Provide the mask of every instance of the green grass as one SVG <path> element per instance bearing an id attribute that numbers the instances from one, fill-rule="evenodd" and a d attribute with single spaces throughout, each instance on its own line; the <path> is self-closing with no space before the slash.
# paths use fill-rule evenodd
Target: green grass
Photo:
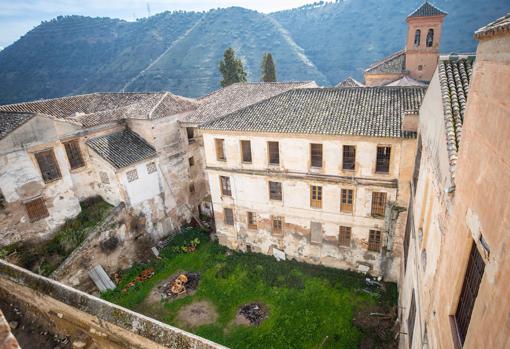
<path id="1" fill-rule="evenodd" d="M 8 259 L 25 268 L 46 276 L 50 275 L 87 237 L 91 230 L 107 216 L 112 207 L 98 196 L 84 201 L 80 203 L 82 209 L 78 216 L 65 222 L 52 237 L 51 239 L 44 241 L 30 241 L 18 242 L 4 247 L 0 249 L 0 258 L 8 257 Z"/>
<path id="2" fill-rule="evenodd" d="M 396 286 L 387 284 L 387 291 L 379 294 L 363 292 L 362 276 L 354 273 L 289 261 L 278 262 L 272 257 L 259 254 L 233 252 L 210 241 L 205 234 L 191 229 L 178 236 L 161 254 L 162 259 L 146 265 L 138 265 L 125 272 L 117 288 L 102 295 L 104 299 L 138 311 L 232 348 L 358 348 L 362 337 L 373 335 L 354 326 L 352 320 L 357 310 L 378 305 L 390 306 L 396 303 Z M 144 301 L 155 286 L 179 271 L 201 272 L 201 279 L 196 294 L 170 302 L 165 301 L 149 306 Z M 183 306 L 199 300 L 206 300 L 215 305 L 219 316 L 215 324 L 190 329 L 177 322 L 176 315 Z M 269 307 L 270 317 L 257 327 L 239 326 L 232 324 L 240 305 L 255 301 L 264 302 Z M 131 288 L 126 292 L 121 290 L 144 269 L 149 267 L 155 268 L 155 275 L 150 279 Z M 194 253 L 176 253 L 176 246 L 180 246 L 194 238 L 199 238 L 201 242 Z"/>

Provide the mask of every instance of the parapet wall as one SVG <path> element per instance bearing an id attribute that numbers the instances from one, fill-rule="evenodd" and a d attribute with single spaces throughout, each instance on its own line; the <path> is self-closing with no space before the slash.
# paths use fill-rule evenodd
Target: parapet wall
<path id="1" fill-rule="evenodd" d="M 50 279 L 38 275 L 4 261 L 0 259 L 0 298 L 16 304 L 25 312 L 31 312 L 38 316 L 45 325 L 53 332 L 71 337 L 71 340 L 78 340 L 87 344 L 86 348 L 117 349 L 152 348 L 199 349 L 226 348 L 215 343 L 108 302 L 72 288 Z"/>

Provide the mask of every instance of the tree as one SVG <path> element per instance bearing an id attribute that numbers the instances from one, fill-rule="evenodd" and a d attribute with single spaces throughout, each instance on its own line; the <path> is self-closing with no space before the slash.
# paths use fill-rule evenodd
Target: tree
<path id="1" fill-rule="evenodd" d="M 224 53 L 224 59 L 220 63 L 219 69 L 223 76 L 223 80 L 221 82 L 221 86 L 225 87 L 235 83 L 247 81 L 246 76 L 243 65 L 241 60 L 236 58 L 234 49 L 228 48 Z"/>
<path id="2" fill-rule="evenodd" d="M 271 53 L 264 53 L 262 60 L 261 69 L 262 72 L 261 81 L 266 82 L 275 82 L 276 80 L 276 70 L 274 62 Z"/>

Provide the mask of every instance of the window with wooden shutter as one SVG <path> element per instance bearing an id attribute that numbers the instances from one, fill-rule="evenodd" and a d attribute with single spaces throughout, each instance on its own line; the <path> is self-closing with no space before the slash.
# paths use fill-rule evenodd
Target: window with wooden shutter
<path id="1" fill-rule="evenodd" d="M 350 213 L 354 212 L 353 211 L 353 190 L 351 189 L 341 189 L 341 199 L 340 208 L 341 212 Z"/>
<path id="2" fill-rule="evenodd" d="M 61 173 L 56 159 L 54 153 L 53 149 L 40 152 L 34 154 L 41 172 L 42 177 L 45 182 L 50 182 L 61 178 Z"/>
<path id="3" fill-rule="evenodd" d="M 230 179 L 229 177 L 221 176 L 220 175 L 220 180 L 221 192 L 223 196 L 230 196 L 232 195 L 231 188 Z"/>
<path id="4" fill-rule="evenodd" d="M 410 307 L 409 306 L 409 311 L 407 321 L 408 337 L 409 343 L 409 348 L 412 348 L 413 339 L 415 323 L 416 313 L 416 306 L 415 293 L 414 289 L 413 289 Z"/>
<path id="5" fill-rule="evenodd" d="M 322 224 L 318 222 L 311 222 L 310 226 L 311 236 L 311 242 L 316 243 L 322 243 Z"/>
<path id="6" fill-rule="evenodd" d="M 277 142 L 268 142 L 268 150 L 269 164 L 276 165 L 278 165 L 280 162 L 279 149 L 279 143 Z"/>
<path id="7" fill-rule="evenodd" d="M 270 200 L 274 200 L 281 201 L 282 199 L 282 184 L 279 182 L 271 182 L 270 180 L 269 185 L 269 194 Z"/>
<path id="8" fill-rule="evenodd" d="M 272 234 L 275 235 L 282 235 L 283 233 L 283 218 L 278 216 L 272 218 Z"/>
<path id="9" fill-rule="evenodd" d="M 234 225 L 234 219 L 233 210 L 230 208 L 224 208 L 224 223 L 227 225 Z"/>
<path id="10" fill-rule="evenodd" d="M 312 208 L 322 208 L 322 187 L 320 186 L 316 186 L 312 185 L 311 187 L 310 185 L 310 204 Z"/>
<path id="11" fill-rule="evenodd" d="M 372 196 L 371 215 L 374 217 L 384 217 L 385 215 L 385 211 L 387 196 L 387 194 L 383 192 L 374 192 L 373 191 Z"/>
<path id="12" fill-rule="evenodd" d="M 387 146 L 378 146 L 377 149 L 376 168 L 376 172 L 381 173 L 389 173 L 390 164 L 391 152 L 391 147 Z"/>
<path id="13" fill-rule="evenodd" d="M 485 268 L 485 263 L 477 248 L 475 243 L 473 242 L 468 263 L 464 277 L 463 285 L 459 301 L 455 315 L 455 320 L 459 337 L 462 345 L 464 344 L 467 334 L 472 314 Z"/>
<path id="14" fill-rule="evenodd" d="M 257 229 L 257 225 L 256 214 L 253 212 L 247 212 L 247 218 L 248 228 L 251 229 Z"/>
<path id="15" fill-rule="evenodd" d="M 356 152 L 356 147 L 354 146 L 348 145 L 344 145 L 343 148 L 342 169 L 345 170 L 355 170 Z"/>
<path id="16" fill-rule="evenodd" d="M 251 142 L 247 140 L 246 140 L 242 140 L 241 142 L 242 162 L 248 163 L 252 163 Z"/>
<path id="17" fill-rule="evenodd" d="M 311 164 L 311 166 L 317 168 L 321 168 L 323 165 L 323 151 L 322 144 L 310 144 Z"/>
<path id="18" fill-rule="evenodd" d="M 30 222 L 35 222 L 49 216 L 49 213 L 46 206 L 45 202 L 43 198 L 38 198 L 36 199 L 25 203 L 25 205 L 26 211 L 28 215 Z"/>
<path id="19" fill-rule="evenodd" d="M 224 139 L 215 139 L 215 143 L 216 157 L 218 161 L 225 161 L 226 159 L 224 148 Z"/>
<path id="20" fill-rule="evenodd" d="M 85 165 L 79 144 L 79 140 L 73 140 L 68 142 L 64 143 L 65 148 L 70 167 L 73 170 L 84 166 Z"/>
<path id="21" fill-rule="evenodd" d="M 379 252 L 381 248 L 381 244 L 382 240 L 381 236 L 381 232 L 377 230 L 370 230 L 369 233 L 368 250 L 372 251 Z"/>
<path id="22" fill-rule="evenodd" d="M 351 238 L 351 227 L 344 226 L 340 226 L 339 229 L 339 245 L 348 247 L 350 246 Z"/>

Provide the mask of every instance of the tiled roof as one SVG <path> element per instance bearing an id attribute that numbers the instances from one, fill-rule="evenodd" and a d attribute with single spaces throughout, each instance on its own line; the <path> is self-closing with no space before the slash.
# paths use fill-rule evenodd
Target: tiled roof
<path id="1" fill-rule="evenodd" d="M 479 29 L 475 33 L 475 37 L 478 39 L 491 36 L 499 33 L 510 32 L 510 12 L 507 15 L 496 20 Z"/>
<path id="2" fill-rule="evenodd" d="M 364 85 L 360 82 L 351 77 L 349 77 L 344 80 L 336 85 L 335 87 L 363 87 Z"/>
<path id="3" fill-rule="evenodd" d="M 470 82 L 473 68 L 474 56 L 452 56 L 441 57 L 438 66 L 439 79 L 442 97 L 443 107 L 445 122 L 447 147 L 452 178 L 455 178 L 455 171 L 458 155 L 458 151 L 461 139 L 465 108 L 468 95 Z"/>
<path id="4" fill-rule="evenodd" d="M 168 93 L 96 93 L 37 101 L 0 106 L 0 111 L 34 112 L 49 115 L 58 118 L 76 121 L 87 127 L 122 119 L 132 118 L 137 119 L 154 119 L 195 109 L 198 103 L 194 100 Z"/>
<path id="5" fill-rule="evenodd" d="M 434 16 L 447 15 L 447 12 L 441 10 L 433 5 L 427 1 L 425 1 L 421 6 L 411 13 L 408 17 L 423 17 Z"/>
<path id="6" fill-rule="evenodd" d="M 372 65 L 365 70 L 366 73 L 378 74 L 385 73 L 403 73 L 405 70 L 405 52 L 406 51 L 402 50 L 395 53 Z"/>
<path id="7" fill-rule="evenodd" d="M 189 114 L 183 121 L 188 123 L 199 124 L 215 119 L 233 112 L 260 101 L 282 93 L 292 89 L 310 87 L 317 87 L 316 83 L 312 81 L 304 82 L 286 82 L 264 83 L 236 83 L 216 91 L 199 99 L 201 105 L 194 111 Z"/>
<path id="8" fill-rule="evenodd" d="M 384 86 L 427 86 L 427 84 L 423 83 L 408 76 L 405 76 L 401 78 L 387 84 Z"/>
<path id="9" fill-rule="evenodd" d="M 154 148 L 134 132 L 129 129 L 122 130 L 123 131 L 95 138 L 89 140 L 85 143 L 100 156 L 116 168 L 118 169 L 126 167 L 141 161 L 155 157 L 157 153 Z"/>
<path id="10" fill-rule="evenodd" d="M 255 104 L 223 117 L 204 124 L 201 128 L 212 130 L 222 130 L 311 134 L 350 135 L 356 135 L 386 137 L 406 137 L 410 136 L 401 130 L 402 115 L 406 111 L 415 111 L 419 109 L 425 90 L 421 87 L 351 87 L 347 88 L 312 88 L 292 90 Z"/>
<path id="11" fill-rule="evenodd" d="M 0 111 L 0 140 L 29 120 L 35 115 L 34 113 L 14 112 L 8 112 Z"/>

